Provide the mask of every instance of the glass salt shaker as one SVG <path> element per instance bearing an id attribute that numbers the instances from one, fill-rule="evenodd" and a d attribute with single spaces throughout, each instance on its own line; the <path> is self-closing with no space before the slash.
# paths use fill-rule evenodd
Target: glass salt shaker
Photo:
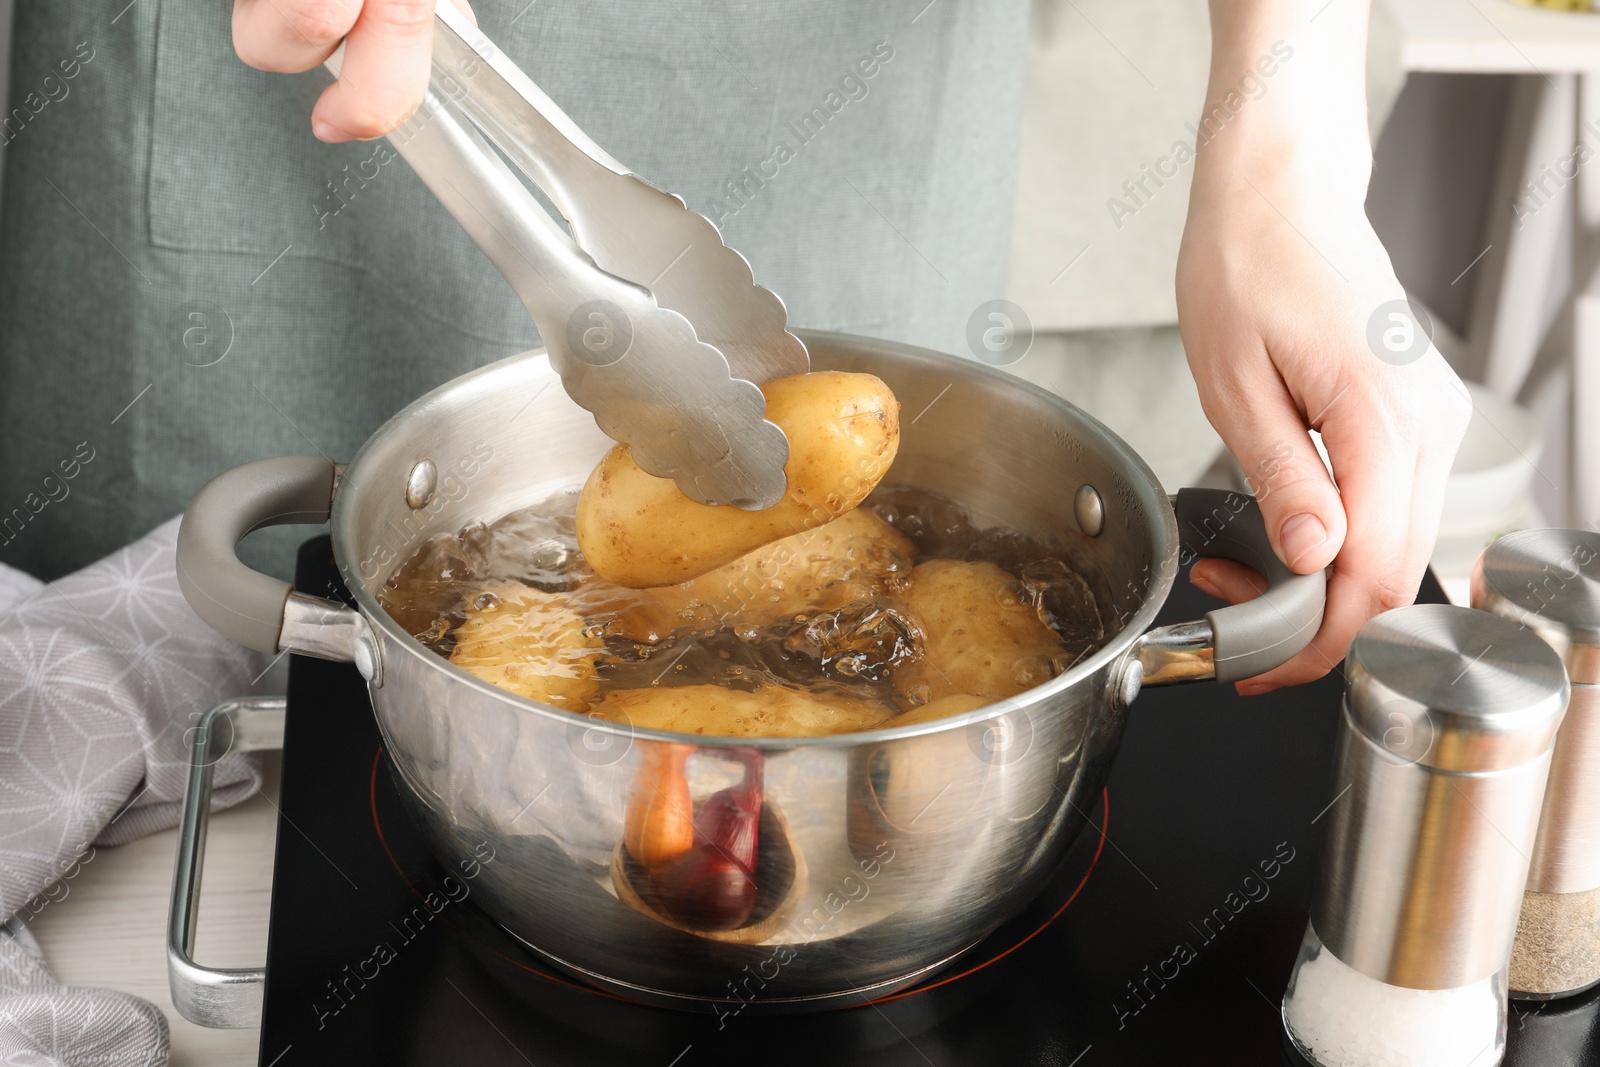
<path id="1" fill-rule="evenodd" d="M 1600 983 L 1600 533 L 1571 530 L 1536 530 L 1506 535 L 1487 547 L 1474 567 L 1472 605 L 1519 622 L 1543 638 L 1563 659 L 1571 684 L 1570 706 L 1556 741 L 1510 965 L 1509 984 L 1512 998 L 1542 1000 L 1574 994 Z"/>
<path id="2" fill-rule="evenodd" d="M 1506 971 L 1553 746 L 1568 698 L 1568 681 L 1556 652 L 1528 629 L 1493 615 L 1448 605 L 1419 605 L 1386 612 L 1363 627 L 1350 647 L 1326 838 L 1308 927 L 1283 1004 L 1284 1026 L 1297 1049 L 1318 1067 L 1492 1067 L 1503 1057 L 1506 1031 Z"/>

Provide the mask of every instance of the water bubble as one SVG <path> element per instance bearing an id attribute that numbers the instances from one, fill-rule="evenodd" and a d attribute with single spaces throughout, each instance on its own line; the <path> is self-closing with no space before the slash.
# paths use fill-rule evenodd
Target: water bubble
<path id="1" fill-rule="evenodd" d="M 851 679 L 862 678 L 875 682 L 888 681 L 892 670 L 921 655 L 912 623 L 896 609 L 882 606 L 875 598 L 860 599 L 833 611 L 820 613 L 785 641 L 785 646 L 817 662 L 825 676 Z"/>
<path id="2" fill-rule="evenodd" d="M 1008 609 L 1016 609 L 1033 605 L 1033 592 L 1021 581 L 1013 581 L 1002 584 L 996 591 L 995 595 L 996 599 L 1001 606 Z"/>
<path id="3" fill-rule="evenodd" d="M 1024 689 L 1028 689 L 1047 681 L 1056 675 L 1055 665 L 1052 658 L 1041 655 L 1029 655 L 1018 658 L 1013 668 L 1013 677 L 1016 684 Z"/>

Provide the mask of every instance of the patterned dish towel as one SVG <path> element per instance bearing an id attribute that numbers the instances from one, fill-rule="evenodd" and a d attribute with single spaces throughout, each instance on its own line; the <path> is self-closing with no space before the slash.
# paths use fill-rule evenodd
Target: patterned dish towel
<path id="1" fill-rule="evenodd" d="M 266 676 L 269 658 L 231 644 L 199 619 L 183 599 L 174 576 L 178 518 L 107 558 L 48 586 L 0 565 L 0 917 L 12 916 L 0 930 L 0 1063 L 10 1067 L 159 1067 L 169 1060 L 168 1028 L 159 1008 L 115 991 L 63 987 L 51 976 L 24 921 L 58 881 L 71 875 L 93 846 L 115 846 L 178 823 L 189 770 L 189 740 L 201 714 L 220 700 L 253 692 L 282 692 L 278 676 Z M 213 810 L 236 804 L 260 789 L 261 773 L 254 758 L 232 753 L 216 763 Z"/>

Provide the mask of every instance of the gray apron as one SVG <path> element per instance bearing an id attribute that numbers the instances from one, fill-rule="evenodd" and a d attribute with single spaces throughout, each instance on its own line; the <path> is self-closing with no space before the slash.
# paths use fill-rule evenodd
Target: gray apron
<path id="1" fill-rule="evenodd" d="M 410 171 L 378 142 L 325 146 L 309 134 L 309 109 L 329 78 L 321 70 L 289 77 L 248 70 L 232 53 L 226 0 L 113 0 L 105 5 L 18 0 L 14 48 L 8 140 L 0 255 L 0 560 L 50 579 L 108 553 L 179 511 L 206 480 L 232 465 L 267 455 L 320 452 L 342 462 L 397 408 L 453 376 L 538 343 L 531 321 L 505 283 Z M 709 0 L 478 0 L 480 23 L 603 147 L 714 219 L 800 325 L 868 333 L 960 352 L 968 314 L 1003 290 L 1026 35 L 1025 1 Z"/>

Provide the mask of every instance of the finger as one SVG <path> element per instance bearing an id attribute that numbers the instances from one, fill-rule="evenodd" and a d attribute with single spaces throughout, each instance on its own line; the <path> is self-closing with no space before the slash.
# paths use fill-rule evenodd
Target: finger
<path id="1" fill-rule="evenodd" d="M 1247 686 L 1299 684 L 1322 676 L 1342 660 L 1357 630 L 1378 614 L 1413 602 L 1431 549 L 1442 485 L 1435 460 L 1424 460 L 1416 448 L 1381 432 L 1363 438 L 1361 428 L 1327 427 L 1325 438 L 1343 489 L 1350 530 L 1332 572 L 1323 624 L 1309 646 L 1285 665 L 1248 682 Z M 1418 485 L 1418 471 L 1424 471 L 1426 484 Z M 1418 512 L 1435 511 L 1432 522 Z M 1368 418 L 1353 420 L 1370 424 L 1381 420 Z"/>
<path id="2" fill-rule="evenodd" d="M 1198 559 L 1190 570 L 1190 582 L 1205 593 L 1232 605 L 1253 599 L 1267 589 L 1265 579 L 1252 568 L 1228 559 L 1209 557 Z"/>
<path id="3" fill-rule="evenodd" d="M 236 55 L 249 66 L 266 71 L 293 73 L 307 71 L 321 64 L 353 27 L 362 9 L 362 0 L 235 0 L 232 19 L 232 33 Z"/>
<path id="4" fill-rule="evenodd" d="M 312 113 L 313 131 L 319 139 L 331 142 L 381 137 L 406 120 L 420 103 L 429 80 L 433 24 L 433 0 L 367 0 L 345 38 L 345 51 L 339 80 L 322 94 Z"/>
<path id="5" fill-rule="evenodd" d="M 1204 592 L 1231 605 L 1250 601 L 1263 594 L 1267 588 L 1267 581 L 1259 572 L 1250 567 L 1228 559 L 1210 557 L 1197 560 L 1190 572 L 1190 582 Z M 1259 695 L 1281 687 L 1282 683 L 1275 681 L 1264 675 L 1236 683 L 1236 690 L 1242 695 Z"/>
<path id="6" fill-rule="evenodd" d="M 1327 566 L 1337 554 L 1347 533 L 1346 517 L 1339 492 L 1313 444 L 1304 419 L 1282 381 L 1275 376 L 1231 387 L 1242 394 L 1220 400 L 1213 423 L 1243 470 L 1249 486 L 1259 501 L 1271 546 L 1280 559 L 1296 573 L 1312 573 Z"/>

